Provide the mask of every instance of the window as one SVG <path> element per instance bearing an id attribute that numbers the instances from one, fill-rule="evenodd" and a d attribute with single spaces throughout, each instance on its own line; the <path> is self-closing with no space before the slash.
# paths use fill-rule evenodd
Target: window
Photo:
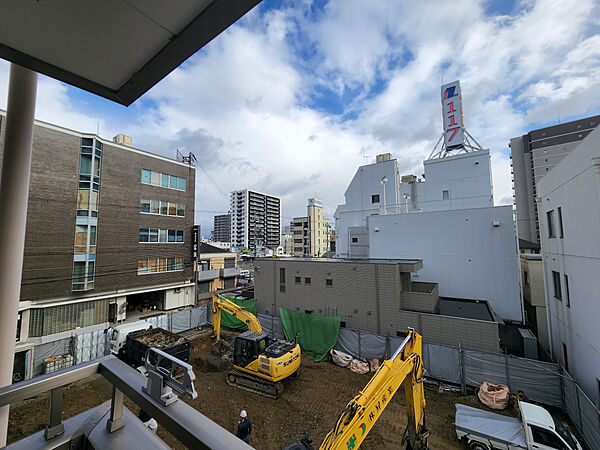
<path id="1" fill-rule="evenodd" d="M 184 230 L 176 230 L 176 242 L 184 242 Z"/>
<path id="2" fill-rule="evenodd" d="M 90 156 L 85 155 L 81 155 L 80 164 L 80 169 L 79 171 L 80 175 L 91 175 L 91 171 L 92 157 Z"/>
<path id="3" fill-rule="evenodd" d="M 563 365 L 565 369 L 568 373 L 569 370 L 568 357 L 567 347 L 565 343 L 562 344 L 563 350 Z"/>
<path id="4" fill-rule="evenodd" d="M 340 323 L 340 327 L 342 328 L 346 328 L 346 323 L 345 321 L 341 321 Z"/>
<path id="5" fill-rule="evenodd" d="M 374 194 L 376 195 L 372 195 L 372 203 L 378 203 L 380 202 L 380 198 L 379 194 Z"/>
<path id="6" fill-rule="evenodd" d="M 139 229 L 139 242 L 149 242 L 149 229 Z"/>
<path id="7" fill-rule="evenodd" d="M 159 230 L 157 229 L 150 229 L 149 232 L 149 242 L 158 242 L 159 232 Z"/>
<path id="8" fill-rule="evenodd" d="M 160 204 L 160 214 L 163 215 L 168 215 L 168 202 L 161 201 Z"/>
<path id="9" fill-rule="evenodd" d="M 285 292 L 285 268 L 280 268 L 280 292 Z"/>
<path id="10" fill-rule="evenodd" d="M 563 238 L 564 236 L 563 228 L 562 215 L 562 211 L 561 207 L 558 207 L 558 211 L 559 229 L 559 234 L 560 238 Z"/>
<path id="11" fill-rule="evenodd" d="M 548 237 L 551 238 L 555 238 L 555 232 L 554 221 L 553 210 L 547 212 L 548 233 Z"/>
<path id="12" fill-rule="evenodd" d="M 333 286 L 333 280 L 331 279 L 326 279 L 326 286 Z"/>
<path id="13" fill-rule="evenodd" d="M 558 272 L 552 271 L 553 282 L 554 290 L 554 297 L 562 301 L 561 282 L 560 278 L 560 274 Z"/>
<path id="14" fill-rule="evenodd" d="M 443 190 L 442 193 L 442 199 L 445 200 L 449 199 L 449 190 Z"/>
<path id="15" fill-rule="evenodd" d="M 564 276 L 565 288 L 565 294 L 566 306 L 568 307 L 572 306 L 570 304 L 570 297 L 569 284 L 569 280 L 568 275 L 565 274 Z"/>
<path id="16" fill-rule="evenodd" d="M 314 312 L 311 310 L 305 310 L 305 312 L 304 310 L 305 314 L 311 314 Z"/>
<path id="17" fill-rule="evenodd" d="M 150 200 L 142 199 L 140 201 L 140 212 L 143 213 L 150 213 Z"/>
<path id="18" fill-rule="evenodd" d="M 169 203 L 168 206 L 168 215 L 173 216 L 175 216 L 177 213 L 177 205 L 174 203 Z"/>
<path id="19" fill-rule="evenodd" d="M 149 184 L 157 186 L 185 191 L 186 189 L 186 179 L 145 169 L 142 169 L 141 174 L 141 182 L 144 184 Z M 99 171 L 99 163 L 97 167 Z"/>
<path id="20" fill-rule="evenodd" d="M 562 442 L 559 437 L 549 430 L 538 427 L 534 425 L 530 425 L 532 437 L 535 443 L 544 445 L 554 449 L 564 450 L 568 450 L 566 446 Z"/>
<path id="21" fill-rule="evenodd" d="M 168 230 L 168 242 L 176 242 L 176 230 Z"/>
<path id="22" fill-rule="evenodd" d="M 159 201 L 157 200 L 150 200 L 150 213 L 153 214 L 159 214 Z"/>
<path id="23" fill-rule="evenodd" d="M 527 271 L 525 271 L 524 270 L 523 275 L 524 284 L 529 284 L 529 276 Z"/>
<path id="24" fill-rule="evenodd" d="M 83 290 L 85 283 L 85 268 L 86 262 L 74 262 L 73 268 L 72 283 L 72 290 Z"/>
<path id="25" fill-rule="evenodd" d="M 358 238 L 354 237 L 352 239 L 352 243 L 358 243 Z"/>
<path id="26" fill-rule="evenodd" d="M 150 258 L 138 260 L 138 275 L 157 273 L 161 273 L 173 271 L 180 271 L 184 269 L 183 258 L 179 257 L 175 258 Z"/>
<path id="27" fill-rule="evenodd" d="M 305 285 L 311 285 L 311 278 L 309 277 L 305 277 Z"/>
<path id="28" fill-rule="evenodd" d="M 159 230 L 159 242 L 167 242 L 167 230 Z"/>
<path id="29" fill-rule="evenodd" d="M 295 284 L 301 284 L 301 277 L 297 277 L 296 275 L 295 280 Z"/>
<path id="30" fill-rule="evenodd" d="M 177 204 L 177 216 L 184 217 L 185 215 L 185 205 L 183 204 Z"/>

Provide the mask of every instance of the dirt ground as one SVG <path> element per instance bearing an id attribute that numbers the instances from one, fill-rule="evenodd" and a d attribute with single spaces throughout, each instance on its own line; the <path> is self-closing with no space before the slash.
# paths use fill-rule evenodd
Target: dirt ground
<path id="1" fill-rule="evenodd" d="M 200 363 L 208 353 L 211 341 L 207 336 L 193 342 L 191 360 L 196 376 L 195 386 L 198 393 L 196 400 L 186 402 L 209 418 L 230 431 L 235 432 L 240 411 L 245 408 L 254 426 L 250 444 L 257 449 L 280 449 L 307 436 L 313 437 L 313 446 L 317 448 L 334 424 L 338 415 L 345 406 L 369 381 L 370 376 L 356 374 L 327 362 L 315 363 L 310 355 L 303 354 L 299 377 L 290 381 L 279 399 L 272 399 L 228 386 L 225 379 L 225 373 L 210 371 Z M 458 402 L 472 406 L 482 407 L 475 396 L 462 397 L 451 393 L 438 393 L 434 387 L 427 386 L 426 391 L 426 409 L 428 426 L 432 431 L 429 443 L 430 449 L 456 449 L 465 448 L 457 441 L 453 426 L 455 409 L 454 404 Z M 403 389 L 400 389 L 362 445 L 362 449 L 398 449 L 406 423 L 406 414 Z M 46 394 L 11 406 L 9 426 L 9 443 L 43 429 L 47 422 L 49 394 Z M 64 390 L 63 420 L 110 399 L 110 384 L 99 375 L 70 386 Z M 160 426 L 158 435 L 173 448 L 184 448 Z M 126 406 L 137 415 L 138 408 L 126 398 Z"/>

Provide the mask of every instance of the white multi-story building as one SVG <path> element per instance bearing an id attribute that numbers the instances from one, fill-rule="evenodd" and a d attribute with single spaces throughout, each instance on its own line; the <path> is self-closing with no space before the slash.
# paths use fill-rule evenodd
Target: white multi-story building
<path id="1" fill-rule="evenodd" d="M 253 249 L 264 246 L 273 249 L 277 248 L 280 244 L 281 222 L 281 205 L 280 198 L 250 190 L 239 190 L 231 192 L 230 197 L 231 231 L 231 242 L 233 246 L 242 247 Z"/>
<path id="2" fill-rule="evenodd" d="M 494 207 L 489 150 L 480 150 L 424 161 L 424 177 L 418 178 L 413 175 L 400 177 L 397 161 L 388 154 L 377 156 L 377 163 L 359 167 L 345 194 L 346 204 L 338 206 L 335 214 L 337 231 L 336 256 L 344 258 L 414 258 L 423 260 L 423 268 L 418 275 L 419 281 L 438 282 L 440 296 L 488 301 L 496 313 L 508 321 L 523 322 L 523 313 L 520 289 L 516 235 L 511 206 Z"/>
<path id="3" fill-rule="evenodd" d="M 600 311 L 600 129 L 596 128 L 573 150 L 537 183 L 537 202 L 546 291 L 546 306 L 550 338 L 550 351 L 554 359 L 561 362 L 571 375 L 579 381 L 581 387 L 592 400 L 600 403 L 600 328 L 598 324 Z"/>

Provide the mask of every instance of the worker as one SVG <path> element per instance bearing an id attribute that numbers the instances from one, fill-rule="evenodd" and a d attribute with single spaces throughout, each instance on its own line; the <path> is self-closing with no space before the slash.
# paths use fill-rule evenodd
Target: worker
<path id="1" fill-rule="evenodd" d="M 242 410 L 240 414 L 240 420 L 238 424 L 238 428 L 236 434 L 236 436 L 245 442 L 249 444 L 250 436 L 252 429 L 252 425 L 250 420 L 247 416 L 246 410 Z"/>

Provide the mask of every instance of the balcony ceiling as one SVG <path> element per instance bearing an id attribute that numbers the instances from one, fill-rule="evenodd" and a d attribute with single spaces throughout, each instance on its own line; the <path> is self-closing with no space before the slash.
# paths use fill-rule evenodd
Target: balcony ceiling
<path id="1" fill-rule="evenodd" d="M 127 106 L 134 101 L 256 5 L 261 0 L 179 0 L 175 2 L 160 0 L 5 0 L 0 3 L 0 57 L 12 62 Z"/>

